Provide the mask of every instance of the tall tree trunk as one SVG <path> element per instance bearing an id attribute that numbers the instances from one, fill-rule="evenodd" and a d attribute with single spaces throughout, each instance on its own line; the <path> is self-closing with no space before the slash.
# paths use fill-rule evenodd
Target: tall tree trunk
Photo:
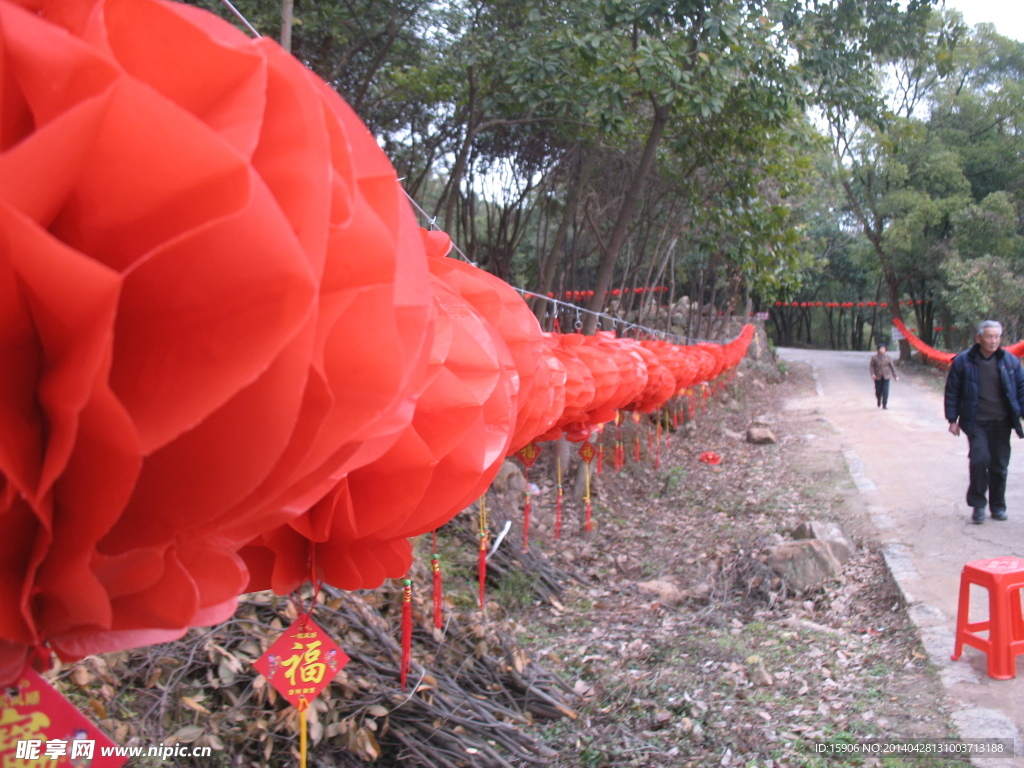
<path id="1" fill-rule="evenodd" d="M 633 179 L 626 193 L 606 248 L 601 255 L 594 287 L 594 294 L 588 306 L 589 311 L 584 321 L 583 334 L 593 334 L 597 327 L 598 317 L 595 313 L 601 311 L 604 307 L 611 284 L 615 265 L 622 247 L 648 175 L 655 163 L 657 149 L 660 143 L 669 119 L 670 112 L 668 107 L 655 105 L 652 125 L 640 161 Z"/>
<path id="2" fill-rule="evenodd" d="M 280 40 L 280 45 L 286 52 L 291 53 L 292 47 L 292 33 L 294 4 L 294 0 L 283 0 L 282 5 L 282 20 Z"/>
<path id="3" fill-rule="evenodd" d="M 702 266 L 700 273 L 700 279 L 699 286 L 695 285 L 693 278 L 691 278 L 691 297 L 688 316 L 687 331 L 687 337 L 692 338 L 696 338 L 699 332 L 700 322 L 700 311 L 703 304 L 703 298 L 706 273 L 706 267 Z M 696 311 L 697 323 L 696 329 L 694 326 L 693 319 Z"/>
<path id="4" fill-rule="evenodd" d="M 885 263 L 883 266 L 883 274 L 885 278 L 889 300 L 888 302 L 891 315 L 895 319 L 903 320 L 900 307 L 899 288 L 899 281 L 894 268 L 891 264 Z M 908 340 L 904 338 L 899 341 L 900 360 L 909 360 L 911 355 L 911 348 Z"/>
<path id="5" fill-rule="evenodd" d="M 569 185 L 569 194 L 566 202 L 565 211 L 545 260 L 541 266 L 539 283 L 537 292 L 544 296 L 553 290 L 554 279 L 560 262 L 560 257 L 572 223 L 575 219 L 583 196 L 582 192 L 588 184 L 589 175 L 593 166 L 592 153 L 582 150 L 582 156 L 578 163 L 575 183 Z M 538 301 L 534 310 L 540 320 L 542 315 L 545 310 L 544 302 Z"/>

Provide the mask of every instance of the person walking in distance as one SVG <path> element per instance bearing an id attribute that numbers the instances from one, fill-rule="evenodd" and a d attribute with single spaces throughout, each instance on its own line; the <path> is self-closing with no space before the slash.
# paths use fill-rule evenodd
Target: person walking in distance
<path id="1" fill-rule="evenodd" d="M 1011 451 L 1009 434 L 1014 430 L 1020 438 L 1024 437 L 1020 421 L 1024 402 L 1024 370 L 1018 358 L 1001 347 L 1002 326 L 998 321 L 986 320 L 978 325 L 975 345 L 953 357 L 946 380 L 944 402 L 949 431 L 955 436 L 965 432 L 969 446 L 969 483 L 966 499 L 968 505 L 973 508 L 972 522 L 979 525 L 984 521 L 986 504 L 994 520 L 1006 520 L 1005 488 Z"/>
<path id="2" fill-rule="evenodd" d="M 886 351 L 886 344 L 882 342 L 877 345 L 877 353 L 870 359 L 869 368 L 871 376 L 874 381 L 875 393 L 878 406 L 886 410 L 889 392 L 890 377 L 898 381 L 898 377 L 892 360 Z"/>

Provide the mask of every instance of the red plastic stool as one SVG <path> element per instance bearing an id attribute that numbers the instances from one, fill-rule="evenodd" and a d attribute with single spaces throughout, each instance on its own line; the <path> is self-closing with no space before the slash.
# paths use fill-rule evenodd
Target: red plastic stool
<path id="1" fill-rule="evenodd" d="M 1016 656 L 1024 652 L 1024 621 L 1022 614 L 1020 591 L 1024 586 L 1024 559 L 1011 556 L 1004 556 L 966 563 L 962 570 L 961 577 L 954 653 L 951 657 L 953 661 L 960 658 L 965 644 L 987 653 L 988 675 L 995 679 L 1010 679 L 1016 677 Z M 989 596 L 989 619 L 971 623 L 969 619 L 970 588 L 972 584 L 985 588 Z M 987 638 L 975 634 L 988 631 Z"/>

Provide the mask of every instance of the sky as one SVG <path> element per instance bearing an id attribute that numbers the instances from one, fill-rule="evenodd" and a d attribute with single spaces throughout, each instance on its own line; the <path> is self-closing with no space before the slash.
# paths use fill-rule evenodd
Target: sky
<path id="1" fill-rule="evenodd" d="M 1004 36 L 1024 42 L 1024 0 L 946 0 L 946 7 L 955 8 L 961 12 L 967 25 L 972 27 L 980 23 L 987 22 L 994 24 L 998 33 Z"/>

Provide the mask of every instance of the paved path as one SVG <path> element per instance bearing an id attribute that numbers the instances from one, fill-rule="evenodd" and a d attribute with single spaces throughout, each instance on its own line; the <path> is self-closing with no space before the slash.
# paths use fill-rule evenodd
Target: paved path
<path id="1" fill-rule="evenodd" d="M 789 402 L 789 409 L 814 408 L 834 426 L 853 479 L 863 496 L 892 571 L 904 593 L 931 661 L 935 664 L 957 710 L 953 717 L 963 739 L 1015 737 L 1019 757 L 1013 760 L 983 760 L 975 764 L 992 768 L 1024 765 L 1024 657 L 1018 657 L 1018 677 L 1006 682 L 987 677 L 985 655 L 968 646 L 958 662 L 949 660 L 953 647 L 960 570 L 965 562 L 1003 555 L 1024 556 L 1024 443 L 1014 437 L 1007 496 L 1009 521 L 970 525 L 965 496 L 967 481 L 967 441 L 949 434 L 943 414 L 941 389 L 924 377 L 904 377 L 891 384 L 888 410 L 877 409 L 867 363 L 873 353 L 778 349 L 781 360 L 809 362 L 815 373 L 817 396 Z M 984 611 L 984 590 L 978 590 L 971 598 Z"/>

